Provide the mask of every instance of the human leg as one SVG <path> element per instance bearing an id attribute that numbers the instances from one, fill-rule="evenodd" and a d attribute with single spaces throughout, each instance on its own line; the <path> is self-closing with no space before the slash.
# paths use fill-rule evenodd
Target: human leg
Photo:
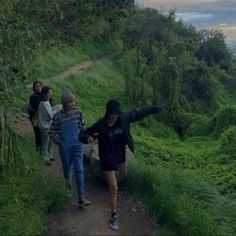
<path id="1" fill-rule="evenodd" d="M 41 146 L 41 154 L 42 158 L 45 162 L 45 164 L 50 165 L 48 153 L 48 145 L 49 139 L 48 130 L 46 129 L 40 129 L 41 143 L 42 141 Z"/>
<path id="2" fill-rule="evenodd" d="M 72 152 L 71 148 L 69 148 L 65 145 L 61 145 L 59 149 L 59 152 L 62 164 L 63 172 L 66 184 L 66 187 L 71 188 L 72 186 L 72 168 Z"/>
<path id="3" fill-rule="evenodd" d="M 79 206 L 86 206 L 90 204 L 90 202 L 85 198 L 84 183 L 84 174 L 83 155 L 83 146 L 81 145 L 77 145 L 73 147 L 73 162 L 75 174 L 77 189 L 78 194 L 78 198 Z"/>
<path id="4" fill-rule="evenodd" d="M 110 170 L 112 171 L 104 171 L 104 172 L 106 179 L 107 184 L 108 184 L 110 196 L 110 201 L 111 217 L 108 222 L 109 226 L 114 230 L 118 230 L 118 222 L 117 205 L 117 199 L 118 187 L 117 183 L 116 174 L 114 170 Z"/>
<path id="5" fill-rule="evenodd" d="M 112 171 L 104 171 L 105 176 L 106 180 L 106 181 L 108 185 L 110 196 L 110 205 L 111 213 L 113 213 L 117 211 L 117 199 L 118 187 L 117 182 L 116 175 L 114 170 L 110 170 Z"/>
<path id="6" fill-rule="evenodd" d="M 40 131 L 39 127 L 33 125 L 33 129 L 35 137 L 36 149 L 37 151 L 41 152 L 41 138 Z"/>
<path id="7" fill-rule="evenodd" d="M 119 173 L 121 178 L 126 176 L 127 174 L 127 163 L 125 160 L 124 162 L 119 164 Z"/>

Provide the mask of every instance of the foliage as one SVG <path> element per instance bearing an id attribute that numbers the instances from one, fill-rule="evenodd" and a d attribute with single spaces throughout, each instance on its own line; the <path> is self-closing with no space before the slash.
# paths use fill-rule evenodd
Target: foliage
<path id="1" fill-rule="evenodd" d="M 44 172 L 43 174 L 41 161 L 33 149 L 33 145 L 24 139 L 19 139 L 21 150 L 17 158 L 21 157 L 24 162 L 24 168 L 22 168 L 20 172 L 13 172 L 4 182 L 0 184 L 0 229 L 1 235 L 41 235 L 47 228 L 47 220 L 45 216 L 53 209 L 62 205 L 66 198 L 66 191 L 63 183 L 61 180 L 53 178 Z M 15 160 L 15 164 L 17 164 L 17 160 Z"/>
<path id="2" fill-rule="evenodd" d="M 232 125 L 236 125 L 236 107 L 234 106 L 230 106 L 230 105 L 228 106 L 224 106 L 220 109 L 219 109 L 215 115 L 212 120 L 212 124 L 214 128 L 214 131 L 215 135 L 219 137 L 220 134 L 226 129 L 230 126 Z"/>
<path id="3" fill-rule="evenodd" d="M 152 167 L 154 166 L 144 164 L 141 160 L 130 165 L 130 171 L 127 180 L 127 189 L 136 194 L 145 202 L 145 204 L 157 219 L 173 230 L 178 235 L 234 235 L 236 230 L 233 222 L 236 220 L 235 210 L 235 204 L 231 204 L 226 198 L 220 196 L 215 189 L 208 185 L 200 179 L 195 177 L 186 175 L 183 171 L 175 170 L 172 167 L 169 171 L 159 166 Z M 146 191 L 142 191 L 145 187 Z"/>
<path id="4" fill-rule="evenodd" d="M 206 116 L 194 114 L 191 115 L 193 115 L 193 119 L 190 124 L 185 133 L 185 137 L 201 136 L 210 135 L 208 134 L 212 133 L 212 128 L 210 124 L 210 118 Z"/>
<path id="5" fill-rule="evenodd" d="M 146 203 L 152 213 L 165 224 L 161 235 L 206 235 L 235 234 L 235 189 L 236 183 L 234 155 L 235 127 L 235 106 L 224 106 L 233 101 L 236 70 L 235 61 L 225 43 L 223 35 L 216 31 L 197 31 L 194 27 L 185 25 L 180 21 L 176 21 L 174 10 L 164 15 L 153 9 L 142 9 L 133 6 L 134 1 L 107 1 L 63 0 L 47 1 L 11 0 L 2 2 L 0 10 L 0 48 L 1 52 L 0 65 L 0 100 L 4 110 L 10 105 L 22 109 L 26 106 L 28 91 L 24 88 L 25 84 L 37 78 L 53 88 L 56 102 L 59 102 L 61 92 L 66 89 L 76 94 L 76 101 L 85 114 L 88 126 L 104 114 L 105 104 L 108 99 L 116 97 L 120 100 L 124 110 L 151 104 L 160 105 L 164 111 L 153 118 L 146 119 L 136 124 L 133 128 L 137 159 L 136 163 L 131 166 L 127 184 L 128 188 Z M 65 190 L 40 172 L 33 150 L 18 152 L 15 133 L 5 116 L 1 111 L 1 149 L 2 154 L 0 162 L 1 174 L 7 176 L 0 186 L 1 193 L 0 202 L 0 231 L 6 234 L 19 234 L 34 235 L 41 234 L 45 228 L 45 215 L 52 206 L 62 203 Z M 125 47 L 118 61 L 93 63 L 86 73 L 69 77 L 62 81 L 46 80 L 77 63 L 90 58 L 94 59 L 108 52 L 121 49 Z M 214 139 L 222 134 L 219 140 Z M 215 133 L 215 137 L 207 136 Z"/>
<path id="6" fill-rule="evenodd" d="M 224 131 L 223 135 L 222 133 L 221 142 L 220 151 L 228 155 L 230 159 L 234 160 L 236 156 L 236 126 L 232 126 L 230 127 Z"/>
<path id="7" fill-rule="evenodd" d="M 10 124 L 4 113 L 3 107 L 1 105 L 0 110 L 0 183 L 6 181 L 6 180 L 10 175 L 19 173 L 22 169 L 24 165 L 23 166 L 22 158 L 19 154 L 19 148 L 17 145 L 17 136 Z"/>
<path id="8" fill-rule="evenodd" d="M 222 68 L 227 69 L 227 64 L 229 63 L 224 63 L 230 61 L 232 56 L 225 42 L 225 37 L 222 33 L 222 32 L 215 30 L 207 31 L 209 30 L 204 30 L 200 32 L 201 37 L 200 42 L 200 46 L 198 50 L 196 52 L 197 57 L 201 60 L 205 61 L 209 66 L 212 66 L 216 64 L 219 64 Z"/>

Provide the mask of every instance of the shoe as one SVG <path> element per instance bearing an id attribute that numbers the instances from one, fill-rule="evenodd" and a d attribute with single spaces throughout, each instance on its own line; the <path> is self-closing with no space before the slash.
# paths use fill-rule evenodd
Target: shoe
<path id="1" fill-rule="evenodd" d="M 78 204 L 79 207 L 87 206 L 91 204 L 90 201 L 84 198 L 80 200 Z"/>
<path id="2" fill-rule="evenodd" d="M 44 165 L 45 164 L 47 166 L 51 166 L 53 164 L 49 161 L 45 161 Z"/>
<path id="3" fill-rule="evenodd" d="M 117 230 L 116 231 L 119 229 L 118 224 L 118 214 L 117 213 L 113 213 L 111 217 L 108 222 L 109 227 L 113 230 Z"/>

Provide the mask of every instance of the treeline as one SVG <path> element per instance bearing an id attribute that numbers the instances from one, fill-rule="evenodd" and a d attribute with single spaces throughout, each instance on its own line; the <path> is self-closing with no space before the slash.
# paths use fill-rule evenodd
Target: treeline
<path id="1" fill-rule="evenodd" d="M 104 1 L 100 0 L 96 1 L 88 0 L 67 0 L 69 1 L 57 0 L 53 1 L 45 0 L 40 1 L 34 0 L 11 0 L 7 1 L 1 0 L 0 15 L 0 119 L 0 151 L 1 155 L 0 162 L 0 177 L 7 177 L 11 168 L 20 168 L 15 160 L 18 155 L 16 141 L 17 139 L 14 131 L 6 115 L 12 105 L 17 106 L 13 103 L 14 99 L 18 101 L 22 98 L 19 97 L 21 91 L 29 81 L 40 79 L 40 72 L 36 59 L 39 56 L 70 46 L 72 47 L 76 43 L 82 48 L 86 43 L 93 44 L 103 44 L 111 42 L 116 39 L 118 33 L 122 27 L 123 19 L 128 16 L 130 9 L 134 6 L 134 1 L 126 0 L 120 1 Z"/>
<path id="2" fill-rule="evenodd" d="M 157 10 L 149 9 L 136 9 L 128 19 L 123 34 L 123 39 L 126 51 L 121 60 L 121 68 L 126 78 L 126 97 L 136 104 L 144 104 L 151 103 L 162 104 L 166 109 L 161 120 L 174 128 L 180 136 L 183 136 L 189 126 L 196 117 L 196 114 L 206 114 L 211 115 L 223 105 L 232 103 L 232 97 L 235 97 L 236 85 L 236 61 L 232 53 L 227 46 L 224 36 L 221 32 L 214 30 L 206 30 L 198 31 L 194 27 L 184 25 L 181 21 L 177 21 L 175 17 L 175 12 L 171 11 L 165 15 L 160 14 Z"/>
<path id="3" fill-rule="evenodd" d="M 66 1 L 58 0 L 52 1 L 11 0 L 1 1 L 0 16 L 0 49 L 1 53 L 0 62 L 0 99 L 3 106 L 9 102 L 6 97 L 13 98 L 27 81 L 32 81 L 40 76 L 35 58 L 55 49 L 62 48 L 68 45 L 72 46 L 76 43 L 82 46 L 87 43 L 101 45 L 115 41 L 119 41 L 123 46 L 124 52 L 120 60 L 120 68 L 124 75 L 126 87 L 125 96 L 127 100 L 137 105 L 143 105 L 153 103 L 162 105 L 164 109 L 161 120 L 174 129 L 182 138 L 187 132 L 192 123 L 199 120 L 197 114 L 205 114 L 212 115 L 223 105 L 230 103 L 235 96 L 236 82 L 236 61 L 226 44 L 224 36 L 221 32 L 212 30 L 199 31 L 176 20 L 174 11 L 170 11 L 164 15 L 153 9 L 141 9 L 135 5 L 133 0 L 112 1 L 72 0 Z M 235 125 L 235 118 L 231 119 L 230 124 Z"/>
<path id="4" fill-rule="evenodd" d="M 50 1 L 44 0 L 40 1 L 28 0 L 18 1 L 20 0 L 13 0 L 5 1 L 1 0 L 0 15 L 0 52 L 1 50 L 0 65 L 1 69 L 0 74 L 1 79 L 0 84 L 0 91 L 14 94 L 14 88 L 18 87 L 27 80 L 37 77 L 35 65 L 35 57 L 48 51 L 54 48 L 59 48 L 65 45 L 72 45 L 76 42 L 80 42 L 81 46 L 88 41 L 92 43 L 111 41 L 116 37 L 116 33 L 120 30 L 123 18 L 127 16 L 130 9 L 135 2 L 130 0 L 114 1 L 104 1 L 100 0 L 96 1 L 86 0 L 72 0 L 64 1 L 60 0 Z"/>

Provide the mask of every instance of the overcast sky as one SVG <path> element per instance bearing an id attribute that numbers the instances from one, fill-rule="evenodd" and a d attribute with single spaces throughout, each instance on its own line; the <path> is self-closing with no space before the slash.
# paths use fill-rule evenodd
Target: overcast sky
<path id="1" fill-rule="evenodd" d="M 236 43 L 236 0 L 136 0 L 137 4 L 145 7 L 149 7 L 164 11 L 170 9 L 177 9 L 176 14 L 178 18 L 182 18 L 185 23 L 195 25 L 197 28 L 204 29 L 202 28 L 209 29 L 213 28 L 222 30 L 225 35 L 228 42 L 232 42 Z"/>

